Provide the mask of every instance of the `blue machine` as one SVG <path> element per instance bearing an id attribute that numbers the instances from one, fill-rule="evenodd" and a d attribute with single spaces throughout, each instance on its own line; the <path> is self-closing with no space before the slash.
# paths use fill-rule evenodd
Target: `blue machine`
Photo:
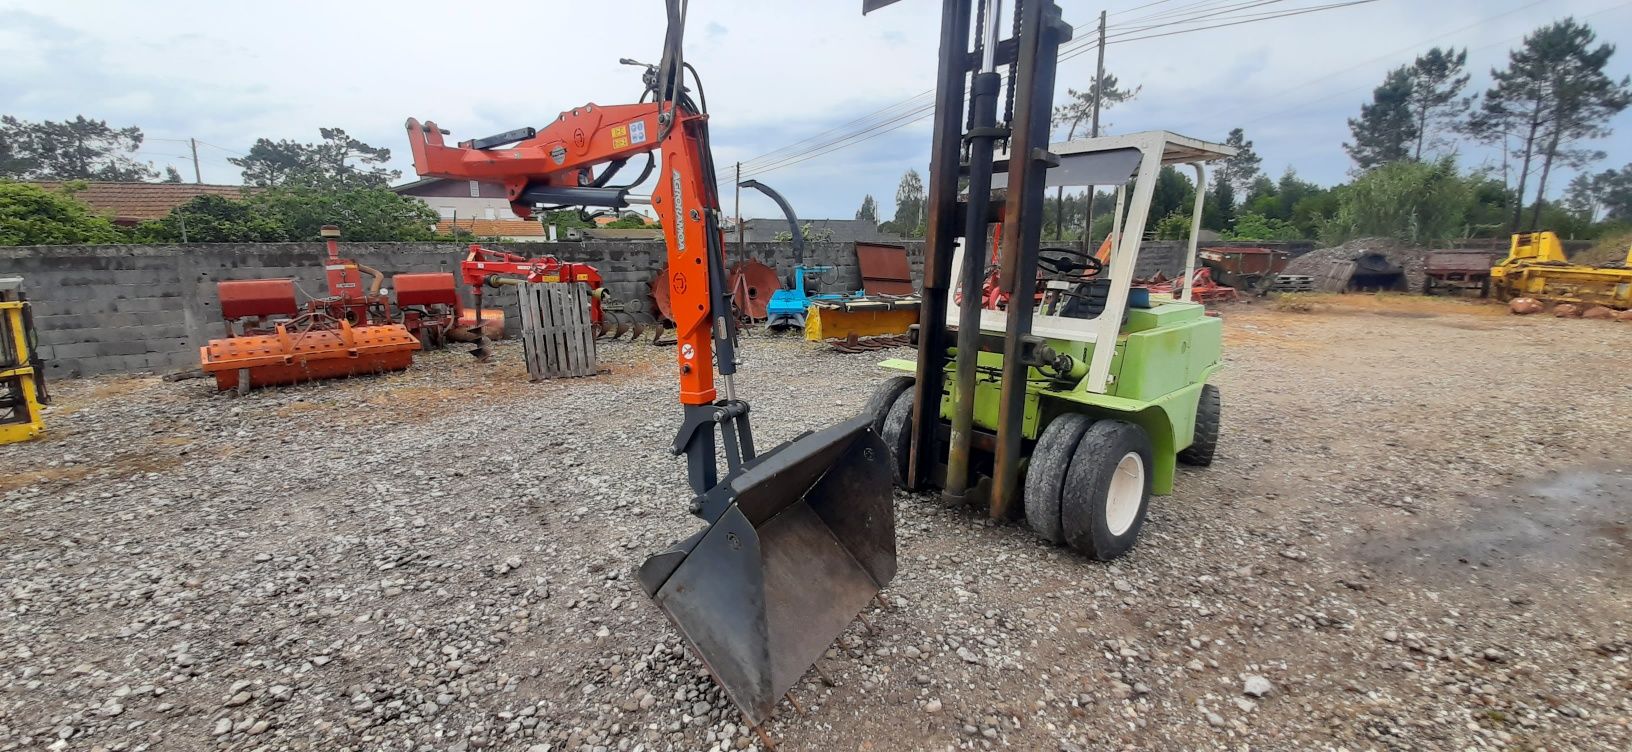
<path id="1" fill-rule="evenodd" d="M 759 190 L 773 200 L 785 214 L 790 226 L 791 240 L 795 254 L 795 265 L 791 280 L 791 287 L 776 289 L 767 305 L 767 328 L 776 329 L 805 326 L 807 308 L 812 300 L 842 300 L 853 296 L 848 293 L 829 293 L 812 295 L 807 292 L 807 275 L 820 275 L 834 270 L 833 266 L 805 266 L 804 261 L 804 242 L 803 231 L 791 206 L 779 193 L 757 181 L 751 179 L 739 183 L 741 187 Z"/>
<path id="2" fill-rule="evenodd" d="M 792 278 L 794 287 L 775 290 L 767 306 L 767 328 L 801 327 L 805 326 L 806 312 L 812 300 L 843 300 L 861 293 L 834 293 L 808 294 L 806 287 L 806 274 L 817 275 L 833 271 L 834 267 L 828 266 L 810 266 L 800 265 L 795 267 Z"/>

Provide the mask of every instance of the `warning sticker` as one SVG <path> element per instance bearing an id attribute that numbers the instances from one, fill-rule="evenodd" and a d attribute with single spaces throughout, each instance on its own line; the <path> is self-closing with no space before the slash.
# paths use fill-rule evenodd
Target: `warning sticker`
<path id="1" fill-rule="evenodd" d="M 612 147 L 615 149 L 621 149 L 629 147 L 628 126 L 620 125 L 612 128 L 610 132 L 612 139 Z"/>
<path id="2" fill-rule="evenodd" d="M 642 119 L 629 123 L 629 133 L 631 144 L 638 144 L 646 142 L 647 138 L 646 124 Z"/>
<path id="3" fill-rule="evenodd" d="M 560 165 L 564 163 L 567 152 L 563 145 L 558 144 L 551 150 L 550 155 L 555 164 Z"/>

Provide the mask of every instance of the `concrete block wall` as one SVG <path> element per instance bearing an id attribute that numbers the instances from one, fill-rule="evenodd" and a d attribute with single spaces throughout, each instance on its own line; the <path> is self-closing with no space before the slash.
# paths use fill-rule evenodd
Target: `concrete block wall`
<path id="1" fill-rule="evenodd" d="M 167 372 L 197 366 L 199 347 L 224 334 L 215 287 L 220 280 L 292 277 L 304 294 L 326 295 L 320 242 L 280 244 L 206 244 L 155 246 L 49 246 L 0 248 L 0 276 L 23 276 L 25 290 L 35 305 L 42 352 L 51 379 L 135 371 Z M 524 255 L 551 255 L 596 266 L 615 299 L 645 305 L 652 278 L 665 262 L 663 243 L 596 241 L 580 243 L 488 245 Z M 466 246 L 449 243 L 343 243 L 342 254 L 389 275 L 412 272 L 456 272 Z M 806 248 L 806 263 L 835 266 L 834 289 L 857 289 L 861 281 L 852 243 L 811 243 Z M 793 252 L 789 244 L 752 242 L 741 248 L 728 243 L 729 264 L 745 256 L 768 263 L 784 278 L 793 269 Z M 486 289 L 483 306 L 505 308 L 509 322 L 520 321 L 513 288 Z M 914 274 L 922 276 L 922 242 L 908 242 Z M 469 305 L 469 290 L 461 290 Z"/>

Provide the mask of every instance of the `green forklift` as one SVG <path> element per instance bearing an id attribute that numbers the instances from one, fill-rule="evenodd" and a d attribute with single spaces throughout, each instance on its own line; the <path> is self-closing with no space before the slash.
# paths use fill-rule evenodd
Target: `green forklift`
<path id="1" fill-rule="evenodd" d="M 1222 364 L 1222 325 L 1191 299 L 1207 163 L 1233 156 L 1234 148 L 1158 131 L 1047 144 L 1046 117 L 1036 111 L 1029 130 L 1017 119 L 1012 131 L 982 129 L 991 120 L 996 81 L 983 85 L 979 73 L 972 88 L 975 125 L 966 136 L 968 157 L 951 169 L 932 170 L 923 314 L 912 336 L 919 357 L 885 361 L 884 366 L 913 374 L 894 377 L 879 386 L 864 411 L 891 454 L 897 486 L 910 490 L 940 489 L 949 500 L 981 507 L 995 520 L 1020 516 L 1039 536 L 1100 560 L 1115 559 L 1133 548 L 1153 495 L 1171 494 L 1177 464 L 1210 465 L 1218 440 L 1221 393 L 1208 380 Z M 1162 167 L 1181 165 L 1194 169 L 1197 189 L 1182 280 L 1170 294 L 1132 287 L 1154 187 Z M 1041 241 L 1043 189 L 1059 186 L 1115 186 L 1116 209 L 1111 236 L 1099 254 L 1072 247 L 1044 247 Z M 988 275 L 988 237 L 999 236 L 997 274 Z M 993 141 L 1007 135 L 1007 150 L 995 151 Z M 967 194 L 958 200 L 959 177 L 967 179 Z"/>
<path id="2" fill-rule="evenodd" d="M 938 298 L 937 311 L 926 310 L 912 337 L 919 357 L 884 361 L 883 366 L 914 374 L 891 378 L 879 386 L 865 411 L 891 453 L 897 485 L 908 490 L 940 489 L 949 500 L 981 506 L 997 520 L 1020 514 L 1039 536 L 1104 561 L 1121 556 L 1135 544 L 1152 495 L 1171 494 L 1177 464 L 1210 465 L 1219 436 L 1220 391 L 1207 381 L 1222 364 L 1222 324 L 1191 299 L 1207 163 L 1234 155 L 1232 148 L 1164 132 L 1144 132 L 1054 144 L 1030 165 L 1009 156 L 1029 152 L 1017 142 L 992 158 L 992 173 L 971 169 L 967 216 L 977 217 L 953 245 L 946 281 L 926 262 L 926 300 Z M 1169 295 L 1132 287 L 1157 173 L 1169 164 L 1192 167 L 1198 187 L 1182 281 Z M 1072 247 L 1041 247 L 1041 204 L 1024 196 L 1040 187 L 1115 186 L 1117 199 L 1107 258 Z M 995 281 L 986 271 L 988 226 L 998 215 L 975 204 L 990 191 L 1007 191 Z M 979 180 L 990 179 L 990 188 L 976 193 Z"/>

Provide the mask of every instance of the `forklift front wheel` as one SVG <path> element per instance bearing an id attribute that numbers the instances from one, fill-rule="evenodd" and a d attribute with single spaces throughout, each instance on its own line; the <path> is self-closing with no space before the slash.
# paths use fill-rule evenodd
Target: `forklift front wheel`
<path id="1" fill-rule="evenodd" d="M 884 423 L 890 410 L 901 395 L 912 389 L 915 379 L 911 376 L 895 376 L 886 380 L 877 387 L 860 413 L 870 419 L 873 430 L 882 437 L 884 432 Z"/>
<path id="2" fill-rule="evenodd" d="M 890 454 L 891 466 L 895 484 L 899 488 L 906 488 L 905 481 L 912 431 L 911 422 L 913 407 L 913 392 L 909 389 L 899 393 L 884 418 L 880 435 Z"/>
<path id="3" fill-rule="evenodd" d="M 1083 436 L 1068 469 L 1062 499 L 1061 516 L 1066 538 L 1073 548 L 1098 560 L 1110 560 L 1120 557 L 1133 547 L 1144 522 L 1152 489 L 1152 449 L 1150 439 L 1138 425 L 1116 420 L 1101 420 L 1093 423 Z"/>

